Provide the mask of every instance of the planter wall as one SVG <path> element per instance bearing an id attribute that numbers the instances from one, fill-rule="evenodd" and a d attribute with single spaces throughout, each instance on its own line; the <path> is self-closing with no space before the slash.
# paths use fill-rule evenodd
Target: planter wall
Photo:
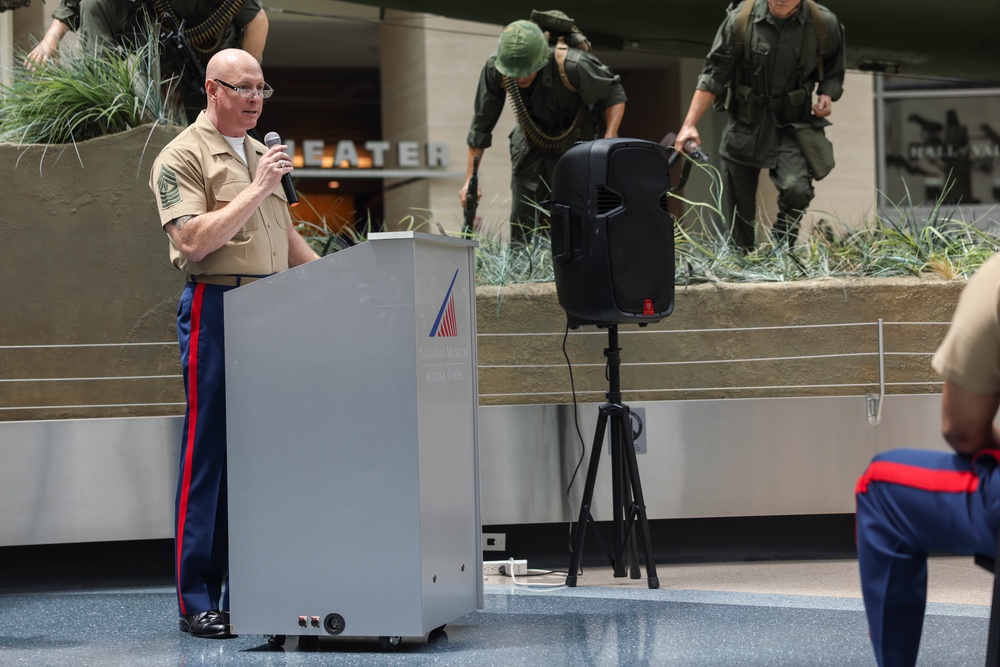
<path id="1" fill-rule="evenodd" d="M 889 393 L 926 393 L 939 391 L 938 378 L 930 366 L 930 357 L 945 334 L 964 281 L 912 277 L 869 280 L 818 280 L 777 284 L 707 284 L 677 287 L 673 315 L 647 328 L 623 324 L 619 328 L 622 367 L 621 384 L 626 401 L 678 399 L 850 395 L 879 390 L 878 319 L 883 320 L 883 348 Z M 482 405 L 564 402 L 572 400 L 570 379 L 562 349 L 565 320 L 553 284 L 478 289 L 480 392 Z M 604 351 L 608 342 L 607 333 L 592 326 L 569 333 L 567 344 L 578 400 L 603 401 L 606 388 Z"/>
<path id="2" fill-rule="evenodd" d="M 4 205 L 0 214 L 0 274 L 6 295 L 0 338 L 0 420 L 169 415 L 182 412 L 183 395 L 173 322 L 182 278 L 167 260 L 167 241 L 158 224 L 154 200 L 146 182 L 153 158 L 179 129 L 146 127 L 78 145 L 51 147 L 0 145 L 0 178 L 5 185 Z M 943 336 L 964 282 L 919 277 L 870 280 L 828 280 L 778 284 L 709 284 L 677 287 L 675 312 L 660 323 L 644 329 L 630 325 L 619 328 L 625 401 L 701 398 L 862 394 L 878 389 L 878 320 L 883 319 L 886 375 L 892 393 L 923 393 L 939 391 L 928 358 Z M 572 401 L 570 377 L 562 351 L 565 317 L 552 284 L 477 288 L 481 405 L 564 403 Z M 608 333 L 592 326 L 569 333 L 567 347 L 579 402 L 603 402 L 607 386 L 603 355 Z"/>
<path id="3" fill-rule="evenodd" d="M 74 145 L 26 148 L 0 143 L 0 182 L 4 183 L 3 205 L 0 214 L 0 280 L 6 296 L 0 328 L 0 380 L 0 420 L 176 414 L 183 395 L 180 379 L 154 377 L 180 374 L 173 320 L 182 279 L 167 259 L 167 238 L 160 228 L 148 178 L 153 159 L 179 129 L 146 127 Z M 82 408 L 10 409 L 25 406 L 122 405 L 135 403 L 158 404 L 140 408 Z M 143 379 L 83 380 L 82 378 L 139 376 Z M 74 378 L 67 382 L 52 382 L 48 378 Z"/>

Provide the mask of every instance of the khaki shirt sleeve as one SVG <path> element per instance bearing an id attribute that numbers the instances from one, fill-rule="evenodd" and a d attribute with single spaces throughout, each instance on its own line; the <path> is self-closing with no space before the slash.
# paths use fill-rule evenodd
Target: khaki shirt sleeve
<path id="1" fill-rule="evenodd" d="M 987 394 L 1000 392 L 1000 296 L 1000 254 L 993 256 L 980 268 L 963 290 L 946 337 L 933 357 L 932 365 L 941 376 L 970 391 Z"/>
<path id="2" fill-rule="evenodd" d="M 196 216 L 207 212 L 206 181 L 202 168 L 195 156 L 182 149 L 176 147 L 168 146 L 157 158 L 151 171 L 150 186 L 156 196 L 156 200 L 161 226 L 181 217 L 189 215 Z"/>

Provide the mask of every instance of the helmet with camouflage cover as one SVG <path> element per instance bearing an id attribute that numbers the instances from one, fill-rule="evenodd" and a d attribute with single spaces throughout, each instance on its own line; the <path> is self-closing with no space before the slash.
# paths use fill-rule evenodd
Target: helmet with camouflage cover
<path id="1" fill-rule="evenodd" d="M 538 25 L 528 20 L 518 20 L 506 26 L 500 36 L 495 63 L 496 68 L 501 74 L 513 78 L 526 77 L 543 68 L 549 60 L 549 46 L 545 37 Z"/>

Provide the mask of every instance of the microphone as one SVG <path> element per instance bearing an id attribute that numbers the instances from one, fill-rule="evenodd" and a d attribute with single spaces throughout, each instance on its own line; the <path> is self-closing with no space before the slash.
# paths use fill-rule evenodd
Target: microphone
<path id="1" fill-rule="evenodd" d="M 281 179 L 281 183 L 288 202 L 289 206 L 293 207 L 298 205 L 299 201 L 289 173 L 284 173 Z M 281 139 L 278 133 L 274 132 L 270 132 L 265 135 L 264 140 L 265 145 L 270 148 L 277 145 L 281 145 Z"/>

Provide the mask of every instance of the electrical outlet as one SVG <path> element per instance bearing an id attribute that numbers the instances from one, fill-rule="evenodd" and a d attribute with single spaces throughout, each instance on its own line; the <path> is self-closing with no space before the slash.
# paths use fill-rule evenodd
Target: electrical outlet
<path id="1" fill-rule="evenodd" d="M 505 533 L 482 533 L 482 551 L 506 551 Z"/>
<path id="2" fill-rule="evenodd" d="M 499 560 L 495 561 L 483 561 L 483 573 L 485 577 L 491 575 L 498 576 L 502 573 L 500 571 L 502 567 L 506 574 L 510 575 L 511 566 L 512 564 L 510 560 Z M 527 574 L 527 561 L 523 559 L 513 559 L 513 575 L 523 575 Z"/>

